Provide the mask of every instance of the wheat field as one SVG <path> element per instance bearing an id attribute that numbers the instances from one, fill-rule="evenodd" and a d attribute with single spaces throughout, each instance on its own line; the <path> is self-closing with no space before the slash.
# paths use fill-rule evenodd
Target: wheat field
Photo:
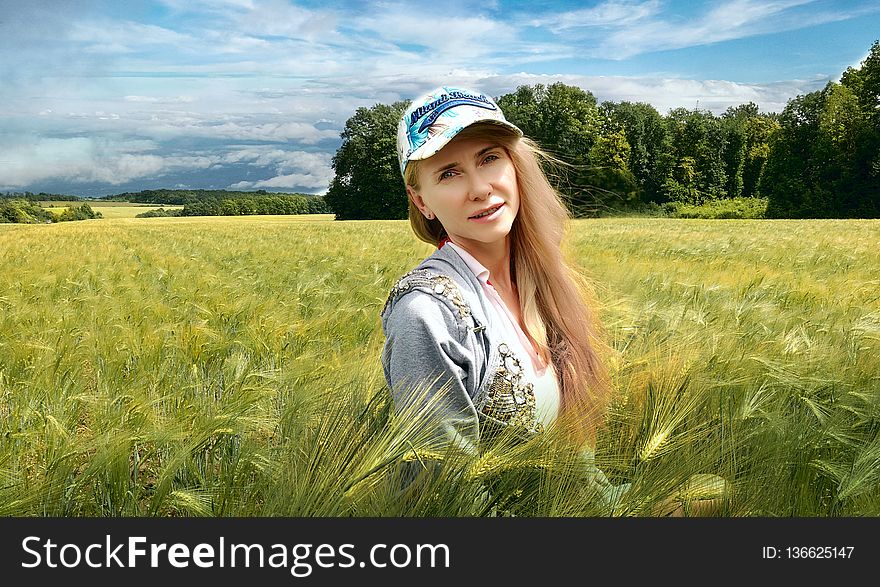
<path id="1" fill-rule="evenodd" d="M 329 217 L 248 216 L 229 218 L 114 218 L 47 225 L 0 225 L 0 514 L 34 516 L 314 516 L 605 515 L 560 456 L 557 466 L 535 466 L 556 458 L 546 442 L 528 443 L 511 451 L 490 451 L 476 463 L 453 461 L 416 488 L 403 493 L 392 479 L 397 462 L 417 458 L 412 420 L 393 416 L 378 359 L 383 340 L 378 314 L 394 281 L 430 253 L 402 221 L 331 222 Z M 643 515 L 693 474 L 710 473 L 725 477 L 731 487 L 720 516 L 875 516 L 880 510 L 880 221 L 719 221 L 627 218 L 573 221 L 566 247 L 575 264 L 593 281 L 616 395 L 597 443 L 597 463 L 613 481 L 633 483 L 614 515 Z"/>
<path id="2" fill-rule="evenodd" d="M 169 205 L 163 206 L 144 204 L 131 204 L 127 202 L 105 201 L 97 201 L 75 202 L 58 202 L 48 201 L 40 202 L 42 206 L 57 215 L 61 214 L 71 206 L 78 206 L 84 203 L 88 204 L 95 212 L 100 212 L 104 219 L 131 218 L 135 218 L 138 214 L 163 208 L 166 210 L 178 210 L 183 208 L 183 206 L 177 205 Z"/>

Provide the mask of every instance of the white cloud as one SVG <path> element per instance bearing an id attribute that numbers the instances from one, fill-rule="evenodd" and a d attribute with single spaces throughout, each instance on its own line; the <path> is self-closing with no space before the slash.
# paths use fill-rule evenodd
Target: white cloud
<path id="1" fill-rule="evenodd" d="M 278 166 L 279 173 L 292 169 L 314 169 L 329 163 L 330 156 L 324 153 L 300 151 L 301 150 L 289 151 L 270 146 L 261 145 L 258 146 L 234 147 L 222 156 L 223 163 L 237 163 L 246 161 L 251 162 L 259 166 L 268 166 L 273 165 Z"/>
<path id="2" fill-rule="evenodd" d="M 0 145 L 0 152 L 4 153 L 0 159 L 0 189 L 19 189 L 35 183 L 50 180 L 62 180 L 74 183 L 91 183 L 95 182 L 118 185 L 139 179 L 157 177 L 180 170 L 205 169 L 218 162 L 220 158 L 201 155 L 157 155 L 158 145 L 152 141 L 138 140 L 114 140 L 98 137 L 42 138 L 30 136 L 4 137 Z"/>
<path id="3" fill-rule="evenodd" d="M 327 177 L 322 177 L 309 174 L 289 174 L 252 182 L 242 181 L 228 186 L 229 189 L 238 190 L 260 189 L 267 188 L 284 188 L 289 189 L 302 188 L 320 190 L 324 192 L 327 190 L 329 183 L 332 178 L 332 174 Z"/>
<path id="4" fill-rule="evenodd" d="M 0 142 L 0 152 L 5 153 L 0 160 L 1 189 L 20 189 L 31 184 L 53 180 L 62 180 L 74 183 L 87 183 L 98 182 L 116 186 L 134 180 L 166 176 L 173 173 L 188 172 L 235 164 L 246 163 L 256 168 L 269 168 L 277 175 L 269 179 L 249 182 L 243 181 L 229 187 L 236 189 L 283 188 L 302 188 L 325 192 L 334 174 L 330 166 L 331 153 L 292 151 L 260 145 L 233 148 L 225 152 L 220 150 L 168 155 L 158 154 L 160 145 L 151 141 L 78 137 L 62 139 L 20 136 Z"/>
<path id="5" fill-rule="evenodd" d="M 754 36 L 790 31 L 828 23 L 851 19 L 880 10 L 878 5 L 836 7 L 832 10 L 825 9 L 817 0 L 735 0 L 694 4 L 698 13 L 692 17 L 681 17 L 666 8 L 667 3 L 660 0 L 607 0 L 589 8 L 553 13 L 515 15 L 514 22 L 521 31 L 535 27 L 557 39 L 556 52 L 566 52 L 568 58 L 583 56 L 622 60 L 646 53 L 699 46 Z"/>
<path id="6" fill-rule="evenodd" d="M 164 48 L 171 46 L 182 48 L 189 46 L 194 42 L 192 37 L 164 27 L 131 21 L 105 20 L 75 22 L 68 34 L 68 40 L 87 44 L 90 49 L 97 52 L 118 53 L 132 52 L 145 46 L 160 46 Z"/>
<path id="7" fill-rule="evenodd" d="M 4 185 L 0 189 L 18 189 L 50 179 L 61 179 L 74 183 L 101 182 L 112 185 L 218 166 L 245 164 L 275 173 L 272 178 L 231 184 L 234 189 L 277 188 L 325 191 L 333 175 L 330 163 L 332 151 L 306 152 L 296 147 L 338 137 L 339 128 L 318 129 L 312 121 L 330 120 L 340 127 L 357 106 L 410 98 L 432 87 L 436 80 L 427 80 L 409 74 L 383 77 L 373 89 L 375 100 L 339 99 L 335 89 L 313 90 L 304 98 L 292 90 L 257 89 L 243 96 L 265 95 L 267 113 L 239 115 L 169 110 L 162 103 L 182 98 L 130 94 L 123 103 L 157 110 L 100 110 L 84 113 L 60 114 L 48 109 L 36 110 L 33 115 L 49 128 L 86 135 L 73 138 L 26 137 L 6 138 L 0 141 L 0 176 Z M 748 84 L 719 80 L 693 80 L 680 78 L 517 74 L 494 75 L 485 70 L 455 70 L 444 81 L 480 89 L 496 96 L 513 91 L 519 85 L 566 83 L 592 91 L 599 101 L 646 101 L 663 113 L 676 107 L 709 109 L 718 114 L 731 106 L 753 101 L 764 111 L 780 111 L 791 97 L 818 89 L 826 82 L 822 78 L 765 84 Z M 201 152 L 177 153 L 172 146 L 179 139 L 211 141 Z M 234 146 L 237 141 L 257 141 L 271 144 Z M 281 101 L 288 110 L 281 112 L 271 105 Z"/>
<path id="8" fill-rule="evenodd" d="M 622 59 L 649 51 L 664 50 L 703 45 L 777 31 L 804 27 L 803 22 L 781 17 L 789 9 L 815 0 L 795 0 L 779 2 L 764 2 L 756 0 L 733 0 L 717 6 L 699 18 L 674 21 L 660 18 L 649 20 L 642 19 L 635 23 L 620 28 L 605 38 L 599 48 L 601 54 L 616 59 Z"/>
<path id="9" fill-rule="evenodd" d="M 196 9 L 200 11 L 207 10 L 250 9 L 254 9 L 254 0 L 160 0 L 161 3 L 177 11 L 186 11 Z"/>
<path id="10" fill-rule="evenodd" d="M 22 187 L 40 181 L 59 178 L 78 183 L 87 182 L 102 182 L 115 185 L 137 178 L 153 176 L 163 168 L 162 158 L 156 155 L 141 153 L 137 144 L 133 146 L 134 153 L 120 151 L 118 146 L 108 141 L 83 137 L 61 139 L 57 138 L 20 138 L 13 145 L 4 140 L 4 155 L 0 163 L 0 174 L 5 189 Z"/>
<path id="11" fill-rule="evenodd" d="M 580 87 L 593 93 L 600 102 L 609 101 L 645 102 L 651 104 L 661 113 L 677 107 L 708 109 L 718 115 L 729 107 L 753 101 L 765 112 L 777 112 L 783 109 L 788 100 L 799 94 L 804 94 L 821 88 L 826 83 L 826 79 L 796 80 L 763 84 L 749 84 L 720 80 L 694 80 L 675 78 L 609 76 L 543 75 L 519 73 L 473 80 L 473 85 L 495 95 L 511 92 L 519 85 L 551 84 L 559 82 Z"/>
<path id="12" fill-rule="evenodd" d="M 248 147 L 232 151 L 223 158 L 224 162 L 231 163 L 250 162 L 259 167 L 274 167 L 277 175 L 269 179 L 253 181 L 241 181 L 229 186 L 229 189 L 296 188 L 303 188 L 324 193 L 333 177 L 333 172 L 330 166 L 331 154 L 299 151 L 287 151 L 254 147 Z"/>
<path id="13" fill-rule="evenodd" d="M 327 10 L 310 10 L 283 0 L 261 0 L 253 5 L 252 9 L 238 16 L 235 20 L 242 30 L 255 34 L 291 37 L 296 38 L 320 39 L 321 36 L 332 33 L 335 29 L 338 18 L 337 13 Z"/>
<path id="14" fill-rule="evenodd" d="M 314 144 L 325 139 L 334 139 L 338 137 L 338 132 L 331 130 L 319 130 L 311 124 L 302 122 L 254 123 L 246 122 L 226 122 L 219 124 L 207 124 L 201 123 L 189 126 L 180 134 L 191 137 L 206 137 L 222 139 L 285 142 L 290 141 L 296 141 L 303 144 Z"/>
<path id="15" fill-rule="evenodd" d="M 516 49 L 517 31 L 511 26 L 483 15 L 469 15 L 456 12 L 445 13 L 440 10 L 433 10 L 427 19 L 421 10 L 408 10 L 395 6 L 379 12 L 354 19 L 350 24 L 352 28 L 377 34 L 383 40 L 399 45 L 415 45 L 427 47 L 430 51 L 428 56 L 421 55 L 422 62 L 435 57 L 447 64 L 463 57 L 470 61 L 479 57 L 496 53 L 501 46 L 507 51 Z"/>
<path id="16" fill-rule="evenodd" d="M 278 49 L 277 44 L 267 40 L 248 35 L 237 34 L 233 32 L 223 31 L 210 31 L 205 34 L 206 39 L 216 39 L 216 44 L 213 45 L 213 51 L 218 54 L 222 55 L 227 54 L 253 55 L 255 52 L 268 54 Z"/>
<path id="17" fill-rule="evenodd" d="M 357 106 L 352 103 L 323 105 L 307 104 L 301 109 L 289 106 L 283 112 L 276 108 L 252 108 L 252 112 L 234 113 L 237 108 L 246 109 L 241 98 L 236 102 L 209 105 L 202 111 L 169 109 L 177 104 L 200 105 L 201 99 L 146 97 L 129 97 L 122 102 L 104 104 L 108 107 L 115 106 L 119 109 L 60 113 L 51 108 L 36 107 L 32 108 L 32 117 L 42 120 L 41 126 L 57 133 L 69 133 L 103 136 L 107 133 L 146 137 L 156 140 L 189 139 L 211 139 L 233 141 L 252 141 L 312 145 L 327 141 L 336 141 L 339 137 L 339 128 L 317 128 L 314 121 L 331 119 L 344 122 Z"/>
<path id="18" fill-rule="evenodd" d="M 581 9 L 562 13 L 538 16 L 528 16 L 524 20 L 528 25 L 538 27 L 546 27 L 552 30 L 562 30 L 586 27 L 603 27 L 628 25 L 656 15 L 660 12 L 661 4 L 659 0 L 651 0 L 640 2 L 610 0 L 589 8 Z"/>
<path id="19" fill-rule="evenodd" d="M 171 104 L 188 103 L 193 102 L 195 98 L 188 96 L 176 96 L 172 97 L 152 96 L 129 95 L 122 98 L 128 102 L 152 103 L 167 104 Z"/>
<path id="20" fill-rule="evenodd" d="M 250 167 L 270 170 L 276 175 L 268 179 L 239 182 L 228 187 L 233 189 L 294 188 L 324 193 L 333 175 L 330 161 L 332 154 L 323 152 L 290 151 L 266 145 L 253 145 L 241 147 L 205 149 L 198 152 L 163 154 L 161 144 L 148 140 L 95 138 L 91 137 L 55 138 L 42 138 L 30 136 L 5 137 L 0 144 L 0 190 L 20 189 L 46 181 L 64 181 L 72 184 L 99 183 L 115 186 L 136 180 L 154 178 L 245 163 Z"/>
<path id="21" fill-rule="evenodd" d="M 545 16 L 539 19 L 522 18 L 522 23 L 538 25 L 559 36 L 565 42 L 576 45 L 588 41 L 581 50 L 592 56 L 620 60 L 644 53 L 704 45 L 754 36 L 800 29 L 821 24 L 850 19 L 878 8 L 837 9 L 833 11 L 814 10 L 810 12 L 796 10 L 817 0 L 732 0 L 716 4 L 707 11 L 693 18 L 672 18 L 664 15 L 658 1 L 632 2 L 610 0 L 593 8 Z"/>

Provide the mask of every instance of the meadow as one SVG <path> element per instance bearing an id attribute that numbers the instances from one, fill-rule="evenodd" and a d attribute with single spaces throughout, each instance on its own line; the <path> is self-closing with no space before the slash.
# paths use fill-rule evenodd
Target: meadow
<path id="1" fill-rule="evenodd" d="M 126 202 L 106 201 L 99 201 L 73 202 L 62 202 L 44 201 L 39 204 L 55 214 L 60 214 L 73 205 L 80 205 L 86 202 L 94 211 L 102 213 L 104 219 L 127 218 L 133 218 L 138 214 L 161 208 L 168 210 L 182 209 L 184 207 L 175 205 L 159 206 L 147 204 L 138 204 Z"/>
<path id="2" fill-rule="evenodd" d="M 0 225 L 0 516 L 323 516 L 606 515 L 550 440 L 538 440 L 509 451 L 492 449 L 475 462 L 454 461 L 403 494 L 393 479 L 398 461 L 420 459 L 413 421 L 393 416 L 379 361 L 383 338 L 378 315 L 395 280 L 431 252 L 402 221 L 331 222 L 329 216 L 249 216 L 213 218 L 111 218 L 47 225 Z M 716 473 L 731 483 L 720 516 L 877 516 L 880 507 L 880 221 L 701 220 L 621 218 L 573 221 L 566 246 L 572 260 L 593 282 L 616 394 L 597 444 L 597 463 L 613 481 L 633 483 L 615 515 L 649 515 L 656 504 L 693 474 Z"/>

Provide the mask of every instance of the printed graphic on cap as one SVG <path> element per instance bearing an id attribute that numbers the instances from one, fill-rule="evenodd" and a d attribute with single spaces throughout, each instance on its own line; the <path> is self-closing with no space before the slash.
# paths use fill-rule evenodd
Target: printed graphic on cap
<path id="1" fill-rule="evenodd" d="M 432 128 L 440 116 L 445 114 L 444 119 L 455 118 L 459 115 L 450 109 L 460 106 L 476 107 L 496 112 L 497 106 L 486 96 L 455 90 L 442 93 L 430 102 L 415 109 L 409 114 L 408 127 L 408 140 L 410 147 L 406 154 L 407 158 L 425 142 L 427 138 L 440 134 L 446 130 L 452 123 L 443 124 L 443 129 Z"/>
<path id="2" fill-rule="evenodd" d="M 507 122 L 501 110 L 491 97 L 476 91 L 446 86 L 442 86 L 413 101 L 398 123 L 397 136 L 397 151 L 401 172 L 404 173 L 407 163 L 411 158 L 424 159 L 433 155 L 465 128 L 477 122 L 494 122 L 504 125 L 522 136 L 522 132 L 514 125 Z"/>
<path id="3" fill-rule="evenodd" d="M 491 103 L 483 96 L 474 97 L 463 95 L 459 92 L 452 92 L 452 101 L 449 96 L 445 94 L 438 100 L 418 109 L 412 114 L 410 124 L 412 125 L 428 112 L 430 112 L 419 127 L 418 132 L 422 132 L 428 127 L 442 114 L 446 111 L 457 106 L 466 105 L 493 110 L 497 109 L 495 105 Z M 457 97 L 456 94 L 464 97 Z"/>

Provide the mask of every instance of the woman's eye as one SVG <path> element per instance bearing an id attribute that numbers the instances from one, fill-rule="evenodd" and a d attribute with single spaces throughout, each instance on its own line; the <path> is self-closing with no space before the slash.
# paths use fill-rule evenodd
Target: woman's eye
<path id="1" fill-rule="evenodd" d="M 501 158 L 498 155 L 494 154 L 490 154 L 485 157 L 484 162 L 485 163 L 491 163 Z"/>
<path id="2" fill-rule="evenodd" d="M 454 172 L 447 170 L 440 174 L 439 179 L 439 180 L 443 181 L 441 180 L 447 179 L 454 176 Z"/>

